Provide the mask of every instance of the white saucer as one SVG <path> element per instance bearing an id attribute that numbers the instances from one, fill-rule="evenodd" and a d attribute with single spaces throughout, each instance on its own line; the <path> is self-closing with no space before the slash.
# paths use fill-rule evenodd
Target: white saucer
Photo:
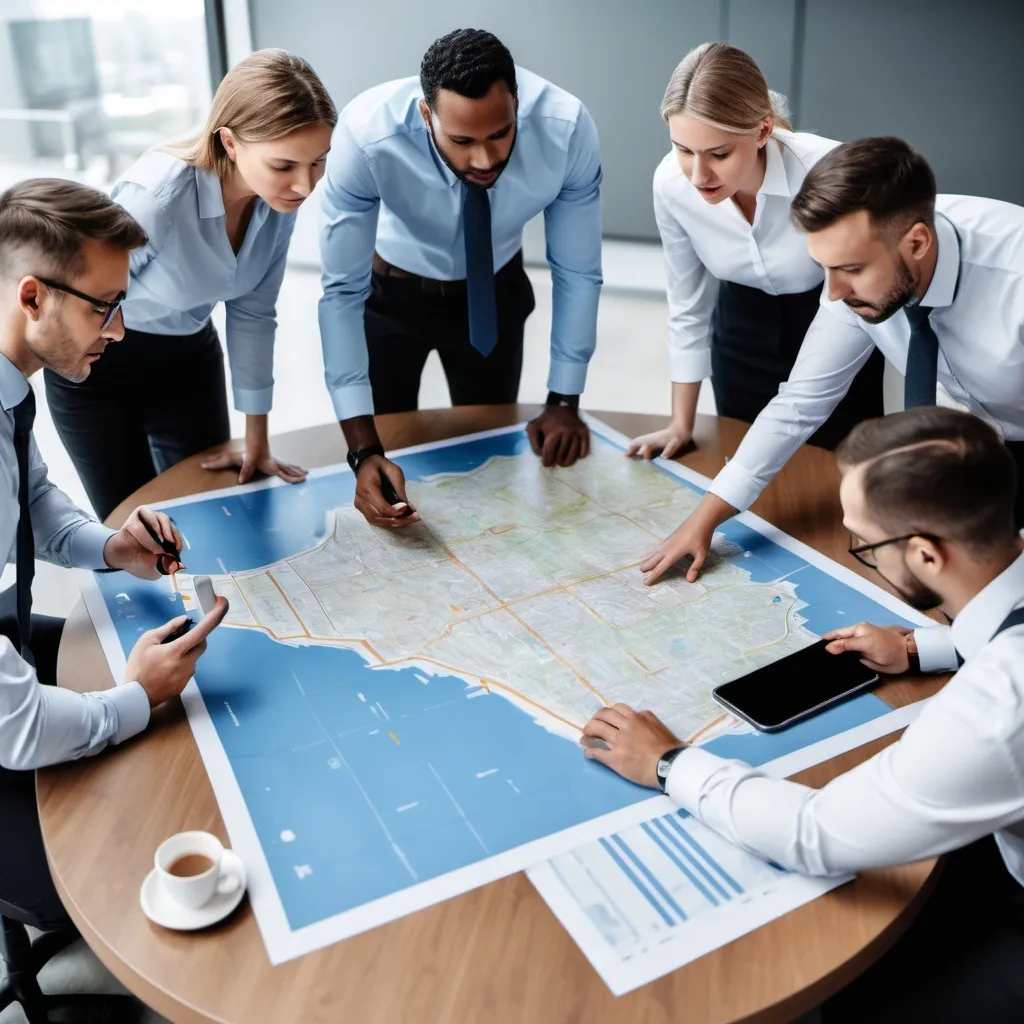
<path id="1" fill-rule="evenodd" d="M 240 883 L 232 892 L 225 894 L 216 894 L 209 902 L 198 908 L 192 909 L 185 907 L 168 894 L 161 882 L 155 868 L 148 874 L 141 887 L 140 898 L 143 911 L 150 920 L 163 927 L 176 930 L 195 930 L 213 925 L 227 916 L 239 905 L 246 891 L 246 872 L 241 860 L 231 849 L 225 849 L 222 856 L 222 864 L 225 872 L 236 876 Z"/>

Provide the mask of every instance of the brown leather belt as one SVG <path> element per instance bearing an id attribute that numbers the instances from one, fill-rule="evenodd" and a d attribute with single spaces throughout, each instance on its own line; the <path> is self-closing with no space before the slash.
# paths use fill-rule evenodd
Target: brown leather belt
<path id="1" fill-rule="evenodd" d="M 374 274 L 383 277 L 406 281 L 415 286 L 424 293 L 448 297 L 466 296 L 466 283 L 465 279 L 449 281 L 428 278 L 407 271 L 391 264 L 384 260 L 378 253 L 374 252 L 372 259 L 372 270 Z"/>

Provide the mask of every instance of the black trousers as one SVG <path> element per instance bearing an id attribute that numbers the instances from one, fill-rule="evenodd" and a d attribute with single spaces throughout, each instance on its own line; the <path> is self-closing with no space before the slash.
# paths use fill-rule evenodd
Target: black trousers
<path id="1" fill-rule="evenodd" d="M 773 296 L 755 288 L 721 280 L 716 310 L 713 317 L 712 358 L 712 382 L 718 414 L 751 423 L 777 393 L 780 384 L 788 379 L 808 327 L 819 309 L 820 285 L 804 293 Z M 829 418 L 809 439 L 809 443 L 833 450 L 858 422 L 884 415 L 882 383 L 885 358 L 876 349 L 854 380 L 848 392 Z"/>
<path id="2" fill-rule="evenodd" d="M 1007 871 L 992 837 L 988 837 L 950 855 L 934 892 L 917 919 L 890 952 L 821 1008 L 824 1024 L 925 1024 L 1008 1024 L 1024 1020 L 1024 889 Z"/>
<path id="3" fill-rule="evenodd" d="M 104 520 L 114 507 L 145 483 L 184 458 L 230 439 L 223 356 L 215 327 L 210 323 L 194 335 L 167 336 L 126 329 L 124 341 L 110 345 L 84 382 L 75 385 L 47 369 L 45 376 L 47 399 L 56 428 L 80 476 L 97 516 Z"/>
<path id="4" fill-rule="evenodd" d="M 32 913 L 43 930 L 69 926 L 71 922 L 55 890 L 47 864 L 36 804 L 34 771 L 16 771 L 0 768 L 0 899 Z M 57 653 L 65 620 L 37 615 L 32 620 L 32 644 L 38 678 L 42 684 L 55 685 Z M 18 646 L 18 632 L 16 619 L 0 618 L 0 631 Z"/>
<path id="5" fill-rule="evenodd" d="M 470 345 L 467 300 L 464 287 L 455 282 L 451 294 L 442 295 L 424 291 L 419 279 L 373 275 L 371 294 L 366 304 L 364 320 L 369 356 L 369 371 L 376 414 L 416 410 L 423 367 L 431 351 L 437 349 L 445 372 L 453 405 L 511 403 L 517 399 L 521 374 L 524 325 L 536 302 L 519 253 L 495 274 L 498 338 L 496 347 L 486 358 Z"/>

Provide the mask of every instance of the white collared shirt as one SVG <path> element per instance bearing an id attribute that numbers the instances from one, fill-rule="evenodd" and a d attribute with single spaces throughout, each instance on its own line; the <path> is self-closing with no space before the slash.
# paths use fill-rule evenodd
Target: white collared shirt
<path id="1" fill-rule="evenodd" d="M 790 220 L 790 204 L 811 167 L 839 143 L 807 133 L 796 133 L 776 128 L 766 150 L 765 176 L 757 194 L 753 223 L 749 223 L 731 199 L 714 205 L 707 203 L 683 173 L 674 149 L 666 155 L 654 173 L 654 209 L 664 252 L 669 306 L 669 349 L 672 382 L 696 382 L 711 375 L 711 323 L 720 280 L 754 287 L 770 295 L 801 293 L 821 283 L 825 274 L 808 253 L 805 237 Z"/>
<path id="2" fill-rule="evenodd" d="M 787 780 L 768 778 L 756 769 L 697 748 L 688 748 L 674 761 L 666 784 L 669 795 L 703 822 L 750 851 L 804 874 L 833 875 L 901 864 L 945 853 L 993 832 L 1010 873 L 1024 885 L 1024 626 L 1012 627 L 993 639 L 993 633 L 1013 609 L 1024 605 L 1024 558 L 1023 554 L 964 607 L 951 628 L 956 647 L 966 659 L 963 667 L 927 705 L 898 741 L 817 791 Z"/>
<path id="3" fill-rule="evenodd" d="M 1024 208 L 992 199 L 940 194 L 937 199 L 936 230 L 938 257 L 933 279 L 920 304 L 934 309 L 929 318 L 939 342 L 938 379 L 953 399 L 995 426 L 1009 440 L 1024 440 Z M 751 427 L 735 455 L 714 480 L 710 489 L 737 509 L 746 509 L 803 442 L 829 417 L 876 345 L 900 373 L 905 373 L 910 337 L 909 321 L 902 310 L 880 325 L 869 325 L 841 302 L 829 302 L 823 293 L 822 304 L 807 333 L 791 376 Z"/>
<path id="4" fill-rule="evenodd" d="M 40 685 L 33 667 L 25 661 L 6 636 L 0 634 L 0 767 L 22 770 L 48 765 L 95 753 L 110 743 L 119 743 L 145 728 L 149 720 L 149 699 L 139 682 L 83 695 L 61 687 Z M 29 498 L 36 553 L 41 558 L 64 567 L 105 568 L 103 549 L 112 532 L 80 509 L 48 479 L 47 468 L 32 438 L 29 451 Z M 20 518 L 18 465 L 14 443 L 14 409 L 28 394 L 30 385 L 22 373 L 0 353 L 0 546 L 5 562 L 15 562 L 17 526 Z"/>

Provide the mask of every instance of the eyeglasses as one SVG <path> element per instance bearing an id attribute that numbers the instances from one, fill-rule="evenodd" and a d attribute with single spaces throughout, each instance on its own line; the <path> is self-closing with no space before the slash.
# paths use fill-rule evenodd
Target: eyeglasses
<path id="1" fill-rule="evenodd" d="M 878 569 L 877 561 L 872 554 L 878 549 L 895 543 L 904 542 L 915 537 L 920 537 L 935 543 L 939 543 L 941 539 L 931 534 L 919 533 L 913 533 L 887 539 L 869 544 L 855 544 L 856 539 L 851 532 L 848 551 L 858 562 L 868 568 Z"/>
<path id="2" fill-rule="evenodd" d="M 42 277 L 37 277 L 39 281 L 48 287 L 74 296 L 86 302 L 95 307 L 104 308 L 106 312 L 100 329 L 104 330 L 108 328 L 115 318 L 126 296 L 126 291 L 121 290 L 113 300 L 106 300 L 93 297 L 68 286 Z"/>

